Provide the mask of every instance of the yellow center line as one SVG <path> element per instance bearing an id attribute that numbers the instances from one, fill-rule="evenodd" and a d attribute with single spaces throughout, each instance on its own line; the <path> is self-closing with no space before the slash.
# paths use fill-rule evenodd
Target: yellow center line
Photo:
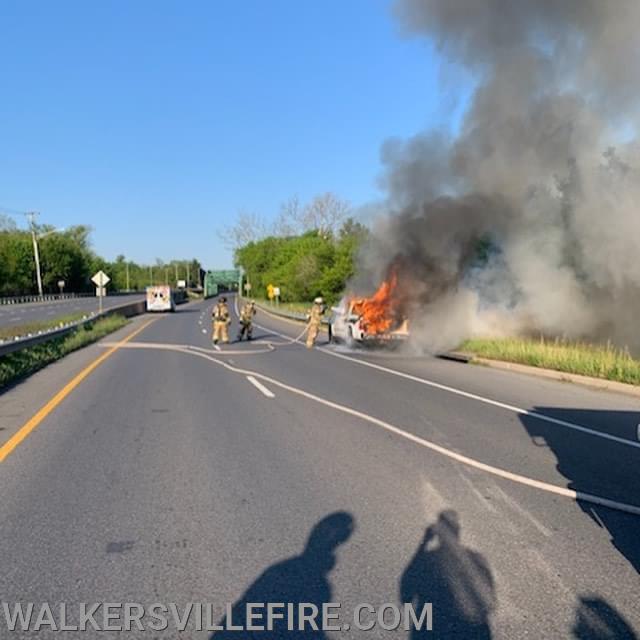
<path id="1" fill-rule="evenodd" d="M 34 415 L 4 444 L 0 448 L 0 462 L 2 462 L 62 401 L 94 370 L 103 362 L 122 346 L 131 340 L 156 319 L 147 322 L 102 354 L 81 371 L 59 391 Z"/>

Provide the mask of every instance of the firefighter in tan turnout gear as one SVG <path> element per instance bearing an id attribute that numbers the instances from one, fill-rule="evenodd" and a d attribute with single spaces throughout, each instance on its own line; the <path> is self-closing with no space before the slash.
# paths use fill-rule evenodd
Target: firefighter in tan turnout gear
<path id="1" fill-rule="evenodd" d="M 306 343 L 307 348 L 312 348 L 314 345 L 321 326 L 323 315 L 325 311 L 325 305 L 322 297 L 315 298 L 313 306 L 307 315 L 308 325 L 308 329 Z"/>
<path id="2" fill-rule="evenodd" d="M 255 300 L 250 301 L 245 303 L 240 312 L 240 326 L 237 340 L 241 341 L 245 334 L 246 334 L 248 340 L 252 340 L 253 318 L 256 314 Z"/>
<path id="3" fill-rule="evenodd" d="M 216 344 L 220 341 L 225 344 L 229 342 L 228 327 L 230 323 L 230 315 L 226 297 L 221 297 L 215 306 L 212 313 L 213 331 L 213 344 Z"/>

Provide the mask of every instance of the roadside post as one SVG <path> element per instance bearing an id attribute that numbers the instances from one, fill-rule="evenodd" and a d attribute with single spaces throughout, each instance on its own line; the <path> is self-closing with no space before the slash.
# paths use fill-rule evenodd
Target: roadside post
<path id="1" fill-rule="evenodd" d="M 63 293 L 65 285 L 65 281 L 62 279 L 57 282 L 57 284 L 61 295 Z"/>
<path id="2" fill-rule="evenodd" d="M 281 288 L 277 286 L 273 288 L 273 290 L 275 301 L 276 307 L 279 307 L 280 289 Z"/>
<path id="3" fill-rule="evenodd" d="M 110 281 L 109 276 L 100 269 L 91 279 L 96 286 L 96 295 L 99 300 L 99 313 L 102 313 L 103 309 L 103 298 L 106 293 L 105 287 Z"/>

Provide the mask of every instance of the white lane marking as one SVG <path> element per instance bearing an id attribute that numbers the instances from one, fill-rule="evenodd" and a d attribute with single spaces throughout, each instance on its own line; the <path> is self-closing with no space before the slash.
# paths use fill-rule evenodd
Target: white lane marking
<path id="1" fill-rule="evenodd" d="M 274 350 L 273 346 L 269 344 L 267 348 L 251 350 L 228 350 L 222 351 L 219 347 L 205 348 L 192 345 L 171 343 L 160 343 L 137 343 L 131 348 L 139 349 L 144 348 L 164 350 L 192 350 L 199 351 L 204 353 L 211 354 L 214 350 L 220 353 L 221 356 L 238 355 L 246 356 L 251 355 L 264 354 Z M 117 343 L 106 341 L 98 344 L 102 347 L 111 347 Z M 125 345 L 121 345 L 121 348 L 128 348 L 128 343 Z"/>
<path id="2" fill-rule="evenodd" d="M 393 425 L 380 419 L 347 406 L 330 401 L 257 372 L 233 366 L 208 354 L 179 346 L 167 345 L 162 348 L 171 349 L 207 359 L 235 373 L 260 379 L 272 385 L 359 419 L 374 425 L 425 448 L 429 449 L 457 462 L 507 480 L 546 492 L 579 501 L 592 503 L 636 515 L 640 515 L 640 506 L 625 503 L 592 494 L 582 492 L 526 477 L 479 461 L 446 448 Z M 129 343 L 122 347 L 135 348 L 141 343 Z M 150 346 L 142 343 L 143 349 Z"/>
<path id="3" fill-rule="evenodd" d="M 494 506 L 475 486 L 472 480 L 467 477 L 464 472 L 459 472 L 458 474 L 461 479 L 467 484 L 472 492 L 477 498 L 481 505 L 488 510 L 494 512 L 492 513 L 497 513 L 497 510 Z"/>
<path id="4" fill-rule="evenodd" d="M 626 446 L 640 449 L 640 443 L 624 438 L 603 432 L 570 422 L 552 417 L 544 414 L 501 402 L 426 379 L 357 358 L 332 351 L 324 347 L 317 347 L 316 350 L 328 355 L 350 361 L 393 375 L 460 396 L 522 415 L 532 417 L 553 424 L 578 431 L 593 436 L 613 441 Z M 290 337 L 271 329 L 255 324 L 260 328 L 291 341 Z M 637 437 L 640 442 L 640 423 L 637 428 Z"/>
<path id="5" fill-rule="evenodd" d="M 440 512 L 450 507 L 450 506 L 444 498 L 426 478 L 423 478 L 422 483 L 424 494 L 424 504 L 429 506 L 429 511 L 426 515 L 430 515 L 430 511 Z"/>
<path id="6" fill-rule="evenodd" d="M 553 533 L 527 510 L 520 505 L 517 501 L 512 498 L 498 486 L 494 485 L 493 489 L 509 507 L 531 522 L 537 530 L 546 537 L 551 537 Z"/>
<path id="7" fill-rule="evenodd" d="M 246 379 L 253 385 L 264 395 L 269 398 L 274 398 L 275 394 L 266 387 L 252 376 L 247 374 Z"/>
<path id="8" fill-rule="evenodd" d="M 619 443 L 634 448 L 640 449 L 640 442 L 635 442 L 631 440 L 593 429 L 543 414 L 481 396 L 423 378 L 346 355 L 333 352 L 323 348 L 319 348 L 323 353 L 350 361 L 431 387 L 486 404 L 507 410 L 520 415 L 524 415 L 590 435 Z"/>

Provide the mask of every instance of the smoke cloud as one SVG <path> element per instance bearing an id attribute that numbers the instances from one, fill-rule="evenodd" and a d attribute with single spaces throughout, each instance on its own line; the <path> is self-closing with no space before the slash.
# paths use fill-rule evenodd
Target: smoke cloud
<path id="1" fill-rule="evenodd" d="M 372 283 L 394 265 L 411 294 L 412 333 L 424 336 L 429 348 L 447 348 L 471 333 L 537 332 L 574 338 L 607 339 L 640 351 L 640 145 L 637 138 L 640 96 L 640 3 L 634 0 L 398 0 L 394 10 L 406 34 L 431 40 L 448 64 L 462 67 L 475 88 L 458 134 L 427 132 L 405 141 L 391 140 L 383 145 L 384 182 L 391 214 L 377 223 L 372 244 L 362 257 L 362 269 Z"/>

